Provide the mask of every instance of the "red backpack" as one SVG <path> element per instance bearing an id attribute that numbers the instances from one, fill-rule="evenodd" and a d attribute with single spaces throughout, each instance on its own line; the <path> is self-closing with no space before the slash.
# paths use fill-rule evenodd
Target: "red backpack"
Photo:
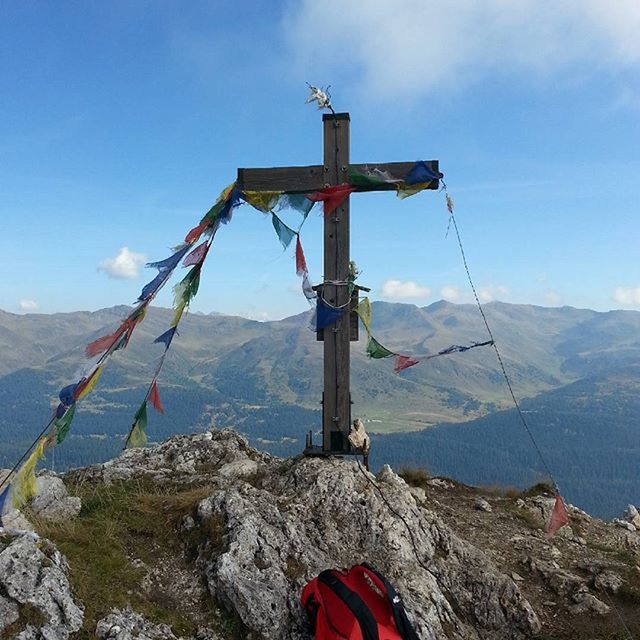
<path id="1" fill-rule="evenodd" d="M 353 567 L 349 571 L 329 570 L 324 571 L 305 586 L 301 596 L 301 601 L 309 616 L 316 640 L 418 640 L 418 636 L 408 619 L 401 599 L 387 579 L 370 565 L 364 563 Z"/>

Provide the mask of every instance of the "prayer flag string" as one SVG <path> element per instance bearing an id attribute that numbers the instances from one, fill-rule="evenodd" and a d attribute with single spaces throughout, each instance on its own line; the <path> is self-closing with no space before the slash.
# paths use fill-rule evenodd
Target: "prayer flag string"
<path id="1" fill-rule="evenodd" d="M 434 354 L 430 354 L 426 356 L 416 357 L 409 356 L 398 353 L 386 348 L 372 336 L 371 330 L 372 314 L 372 308 L 369 299 L 365 296 L 354 309 L 366 330 L 368 338 L 366 352 L 370 359 L 381 359 L 389 357 L 394 357 L 394 372 L 398 373 L 417 364 L 434 358 L 459 352 L 464 352 L 477 347 L 493 345 L 493 340 L 481 342 L 474 342 L 469 345 L 452 345 Z"/>
<path id="2" fill-rule="evenodd" d="M 241 191 L 234 182 L 223 190 L 214 204 L 201 219 L 186 235 L 183 243 L 174 249 L 174 254 L 163 260 L 146 265 L 158 271 L 157 275 L 143 287 L 134 308 L 115 330 L 96 339 L 87 345 L 85 350 L 87 357 L 96 360 L 76 381 L 60 390 L 58 403 L 49 422 L 9 475 L 0 484 L 0 489 L 9 484 L 0 494 L 0 501 L 4 503 L 11 487 L 14 504 L 22 504 L 32 495 L 35 478 L 35 467 L 47 448 L 62 443 L 67 435 L 76 412 L 77 403 L 90 394 L 96 386 L 107 362 L 112 354 L 127 347 L 135 329 L 143 320 L 150 304 L 172 275 L 179 263 L 184 259 L 183 266 L 192 268 L 174 288 L 174 315 L 170 328 L 153 342 L 164 344 L 165 348 L 143 401 L 134 418 L 134 423 L 127 439 L 127 446 L 139 446 L 146 442 L 147 402 L 162 413 L 164 409 L 160 400 L 157 379 L 182 317 L 199 288 L 202 265 L 220 224 L 231 222 L 233 211 L 244 202 L 265 213 L 271 213 L 273 226 L 285 250 L 296 239 L 295 257 L 296 273 L 302 280 L 302 291 L 310 303 L 320 302 L 310 280 L 308 268 L 300 240 L 300 230 L 315 202 L 323 202 L 325 215 L 329 215 L 353 193 L 373 190 L 386 183 L 393 186 L 401 198 L 431 186 L 443 177 L 423 161 L 416 163 L 403 179 L 394 179 L 376 167 L 366 174 L 349 173 L 348 183 L 325 188 L 312 193 Z M 387 352 L 396 357 L 396 369 L 401 370 L 416 363 L 412 358 L 391 352 L 373 340 L 368 329 L 370 343 L 367 350 L 371 357 L 387 357 L 380 354 Z M 316 319 L 317 327 L 329 325 L 347 310 L 319 304 L 322 308 Z M 284 209 L 294 209 L 302 215 L 302 221 L 297 231 L 285 224 L 275 212 Z M 194 247 L 203 234 L 209 239 Z"/>

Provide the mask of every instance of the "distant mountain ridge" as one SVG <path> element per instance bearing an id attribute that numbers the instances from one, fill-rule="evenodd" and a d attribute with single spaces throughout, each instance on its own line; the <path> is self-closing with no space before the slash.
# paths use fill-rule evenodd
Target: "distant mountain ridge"
<path id="1" fill-rule="evenodd" d="M 272 322 L 259 322 L 234 316 L 189 314 L 183 321 L 158 384 L 167 415 L 150 415 L 149 434 L 153 440 L 214 425 L 233 426 L 261 445 L 280 453 L 300 452 L 306 431 L 320 429 L 320 400 L 322 392 L 322 347 L 309 327 L 308 313 Z M 637 423 L 629 402 L 617 413 L 615 389 L 622 377 L 634 386 L 638 378 L 636 366 L 640 361 L 640 313 L 632 311 L 599 312 L 568 307 L 549 308 L 493 302 L 484 306 L 518 398 L 566 409 L 585 424 L 602 419 L 602 411 L 591 411 L 596 404 L 615 417 L 616 424 Z M 352 343 L 352 380 L 353 416 L 364 418 L 370 431 L 388 433 L 414 431 L 441 423 L 468 423 L 471 429 L 498 421 L 512 407 L 493 350 L 489 347 L 429 360 L 395 376 L 391 360 L 373 361 L 366 357 L 363 331 L 359 343 Z M 85 362 L 84 345 L 114 329 L 131 308 L 123 306 L 91 312 L 16 315 L 0 311 L 0 401 L 5 410 L 0 415 L 0 464 L 6 466 L 47 421 L 51 405 L 61 387 L 75 380 Z M 96 390 L 81 404 L 68 441 L 56 453 L 59 466 L 77 465 L 112 456 L 120 447 L 152 374 L 153 363 L 163 350 L 152 341 L 168 327 L 173 310 L 152 307 L 127 348 L 112 357 Z M 449 346 L 488 339 L 476 307 L 441 301 L 422 308 L 410 304 L 373 303 L 372 334 L 391 350 L 421 357 Z M 401 464 L 402 450 L 416 464 L 409 449 L 412 438 L 391 438 L 395 465 Z M 575 395 L 576 383 L 598 377 L 582 403 Z M 442 471 L 455 476 L 454 469 Z"/>

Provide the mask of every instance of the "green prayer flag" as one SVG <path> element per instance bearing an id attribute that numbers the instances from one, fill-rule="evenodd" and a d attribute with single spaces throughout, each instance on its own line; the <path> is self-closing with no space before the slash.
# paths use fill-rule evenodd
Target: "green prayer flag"
<path id="1" fill-rule="evenodd" d="M 374 190 L 378 188 L 382 185 L 388 184 L 388 182 L 382 178 L 372 176 L 351 171 L 348 174 L 348 183 L 352 186 L 356 187 L 360 190 Z"/>
<path id="2" fill-rule="evenodd" d="M 200 222 L 200 224 L 205 223 L 212 224 L 215 220 L 219 218 L 225 203 L 224 201 L 217 201 L 203 217 Z"/>
<path id="3" fill-rule="evenodd" d="M 144 430 L 147 426 L 147 404 L 145 400 L 141 405 L 134 417 L 134 422 L 138 425 Z"/>
<path id="4" fill-rule="evenodd" d="M 370 335 L 368 342 L 366 351 L 367 355 L 371 358 L 378 359 L 384 358 L 395 355 L 394 353 L 383 346 L 374 338 Z"/>
<path id="5" fill-rule="evenodd" d="M 56 431 L 56 444 L 62 443 L 68 432 L 75 413 L 76 404 L 74 404 L 68 408 L 64 414 L 53 423 Z"/>
<path id="6" fill-rule="evenodd" d="M 147 424 L 147 403 L 145 399 L 134 416 L 134 423 L 126 442 L 125 448 L 142 447 L 147 443 L 147 437 L 145 431 Z"/>
<path id="7" fill-rule="evenodd" d="M 285 224 L 274 214 L 272 214 L 272 223 L 275 230 L 281 243 L 285 249 L 289 246 L 291 242 L 296 235 L 296 232 L 294 231 Z"/>
<path id="8" fill-rule="evenodd" d="M 178 308 L 181 304 L 188 305 L 198 292 L 200 277 L 201 265 L 199 264 L 194 266 L 180 282 L 176 284 L 173 290 L 174 294 L 174 306 Z"/>

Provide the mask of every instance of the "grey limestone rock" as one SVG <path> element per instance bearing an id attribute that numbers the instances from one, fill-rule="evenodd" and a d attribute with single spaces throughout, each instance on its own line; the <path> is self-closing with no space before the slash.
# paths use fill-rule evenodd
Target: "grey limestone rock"
<path id="1" fill-rule="evenodd" d="M 636 532 L 636 527 L 630 522 L 621 519 L 615 518 L 612 522 L 614 523 L 613 524 L 630 532 Z"/>
<path id="2" fill-rule="evenodd" d="M 474 506 L 476 510 L 482 511 L 485 512 L 492 512 L 492 508 L 490 504 L 486 499 L 482 498 L 478 498 L 475 502 Z"/>
<path id="3" fill-rule="evenodd" d="M 69 477 L 80 476 L 86 480 L 98 480 L 108 484 L 118 481 L 144 477 L 156 483 L 196 483 L 204 478 L 210 481 L 221 481 L 226 480 L 217 473 L 223 466 L 239 461 L 243 463 L 243 469 L 237 476 L 249 473 L 248 469 L 250 465 L 253 473 L 257 468 L 247 462 L 264 463 L 272 458 L 269 454 L 261 453 L 249 448 L 246 439 L 229 429 L 188 436 L 176 436 L 156 446 L 128 449 L 121 453 L 119 457 L 102 464 L 69 473 Z M 234 477 L 231 473 L 227 481 L 232 482 Z"/>
<path id="4" fill-rule="evenodd" d="M 303 586 L 324 569 L 348 567 L 366 560 L 385 573 L 402 595 L 419 636 L 425 640 L 525 638 L 535 634 L 541 628 L 535 613 L 512 579 L 498 571 L 485 554 L 457 537 L 434 513 L 418 507 L 406 483 L 387 466 L 375 478 L 349 460 L 304 458 L 270 462 L 254 483 L 239 483 L 217 490 L 199 504 L 196 524 L 211 533 L 199 550 L 199 563 L 208 588 L 215 598 L 235 611 L 247 627 L 268 640 L 300 640 L 309 638 L 305 615 L 298 599 Z"/>
<path id="5" fill-rule="evenodd" d="M 81 498 L 69 496 L 63 480 L 53 474 L 39 475 L 36 481 L 37 485 L 37 494 L 31 504 L 31 510 L 38 516 L 44 519 L 58 522 L 65 521 L 75 518 L 79 514 L 81 507 Z"/>
<path id="6" fill-rule="evenodd" d="M 178 640 L 166 624 L 155 624 L 150 622 L 142 615 L 130 610 L 113 610 L 110 614 L 98 622 L 96 628 L 96 640 Z"/>
<path id="7" fill-rule="evenodd" d="M 19 619 L 15 619 L 15 611 L 27 606 L 34 610 L 42 621 L 36 624 L 32 622 L 15 637 L 21 640 L 66 640 L 70 635 L 81 628 L 83 620 L 83 609 L 75 602 L 67 576 L 68 567 L 65 559 L 48 540 L 38 540 L 29 535 L 22 535 L 11 539 L 8 543 L 0 541 L 0 592 L 4 595 L 0 599 L 0 612 L 7 611 L 9 617 L 1 616 L 0 621 L 0 631 Z"/>

